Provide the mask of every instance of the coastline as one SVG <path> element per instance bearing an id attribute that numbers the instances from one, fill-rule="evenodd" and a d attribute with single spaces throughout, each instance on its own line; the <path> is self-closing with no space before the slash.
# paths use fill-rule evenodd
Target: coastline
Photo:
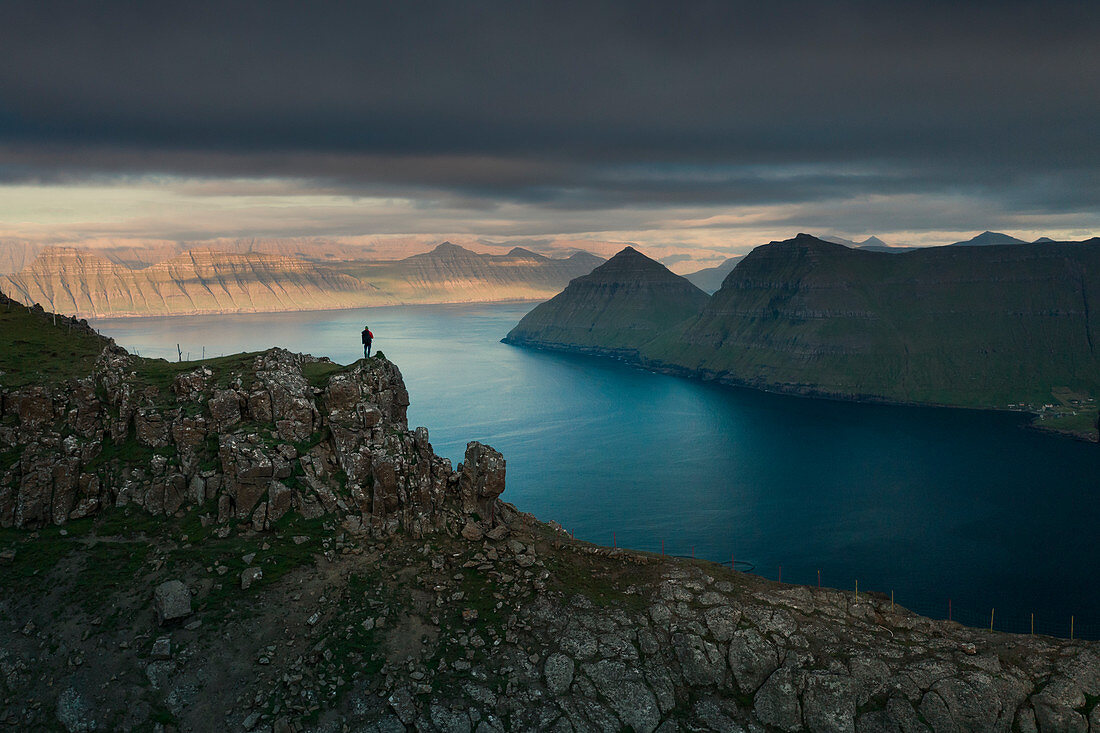
<path id="1" fill-rule="evenodd" d="M 540 350 L 579 354 L 613 359 L 647 371 L 699 381 L 781 395 L 861 404 L 906 407 L 928 407 L 1014 414 L 1025 413 L 1030 417 L 1027 429 L 1094 444 L 1100 443 L 1099 431 L 1084 432 L 1054 428 L 1040 424 L 1040 413 L 1028 410 L 1010 410 L 989 406 L 975 406 L 891 399 L 876 395 L 834 392 L 804 385 L 787 385 L 740 379 L 726 374 L 694 369 L 680 365 L 646 358 L 635 349 L 619 349 L 585 346 L 505 337 L 500 342 L 513 346 Z"/>
<path id="2" fill-rule="evenodd" d="M 91 314 L 83 312 L 63 314 L 81 320 L 95 321 L 110 320 L 131 320 L 180 317 L 242 315 L 344 311 L 371 308 L 413 307 L 422 306 L 531 303 L 542 303 L 553 294 L 544 297 L 530 298 L 470 299 L 434 300 L 424 301 L 368 303 L 349 305 L 337 305 L 321 308 L 274 308 L 206 310 L 193 310 L 156 313 L 116 312 Z M 27 308 L 33 308 L 35 304 L 29 304 L 15 301 Z M 46 305 L 38 304 L 48 311 Z"/>

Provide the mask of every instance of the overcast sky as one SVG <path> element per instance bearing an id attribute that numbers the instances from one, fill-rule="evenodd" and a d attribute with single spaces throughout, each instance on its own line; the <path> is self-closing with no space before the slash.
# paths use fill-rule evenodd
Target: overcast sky
<path id="1" fill-rule="evenodd" d="M 1083 238 L 1100 232 L 1100 3 L 1094 2 L 608 2 L 469 2 L 440 3 L 100 3 L 6 2 L 0 26 L 0 236 L 62 241 L 101 238 L 198 239 L 227 236 L 411 236 L 410 242 L 457 235 L 484 242 L 561 239 L 636 242 L 659 256 L 717 257 L 802 231 L 910 243 L 946 243 L 990 228 L 1033 237 Z"/>

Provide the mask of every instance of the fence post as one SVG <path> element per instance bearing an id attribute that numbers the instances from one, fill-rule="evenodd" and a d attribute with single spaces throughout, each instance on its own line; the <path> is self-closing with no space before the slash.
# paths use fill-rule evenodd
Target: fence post
<path id="1" fill-rule="evenodd" d="M 1070 640 L 1074 640 L 1074 617 L 1075 616 L 1071 615 L 1070 636 Z"/>
<path id="2" fill-rule="evenodd" d="M 858 584 L 858 579 L 856 579 L 855 582 L 855 595 L 858 600 L 859 589 Z"/>
<path id="3" fill-rule="evenodd" d="M 819 568 L 817 571 L 817 585 L 819 589 L 821 586 L 821 571 Z"/>
<path id="4" fill-rule="evenodd" d="M 990 626 L 988 630 L 993 631 L 993 627 L 994 619 L 995 608 L 991 609 Z"/>
<path id="5" fill-rule="evenodd" d="M 1034 636 L 1034 613 L 1032 612 L 1030 616 L 1030 623 L 1031 635 Z"/>

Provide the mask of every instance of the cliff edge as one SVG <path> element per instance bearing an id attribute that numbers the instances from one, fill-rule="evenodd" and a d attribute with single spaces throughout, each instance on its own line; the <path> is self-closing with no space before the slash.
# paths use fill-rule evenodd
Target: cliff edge
<path id="1" fill-rule="evenodd" d="M 0 727 L 13 730 L 300 731 L 721 731 L 1100 730 L 1100 646 L 1095 643 L 982 631 L 914 615 L 882 595 L 778 584 L 710 563 L 589 545 L 502 502 L 505 459 L 490 447 L 471 442 L 458 470 L 432 452 L 425 429 L 408 430 L 405 415 L 409 398 L 397 367 L 380 356 L 347 367 L 278 349 L 185 365 L 135 358 L 73 320 L 0 302 L 5 358 L 18 348 L 22 360 L 3 360 L 0 462 L 4 525 L 0 532 Z M 62 365 L 48 349 L 66 349 Z"/>

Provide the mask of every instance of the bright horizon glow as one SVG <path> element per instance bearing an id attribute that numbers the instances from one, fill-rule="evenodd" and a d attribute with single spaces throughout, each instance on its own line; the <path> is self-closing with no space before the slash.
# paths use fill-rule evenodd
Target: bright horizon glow
<path id="1" fill-rule="evenodd" d="M 487 253 L 527 243 L 547 253 L 579 248 L 607 257 L 629 242 L 656 259 L 671 258 L 674 271 L 685 273 L 716 264 L 772 240 L 788 238 L 801 231 L 858 240 L 874 235 L 892 245 L 933 246 L 967 239 L 988 228 L 1031 241 L 1043 235 L 1058 240 L 1087 239 L 1100 229 L 1100 214 L 1013 214 L 977 197 L 907 194 L 863 196 L 840 200 L 794 204 L 621 206 L 616 208 L 562 209 L 532 203 L 500 202 L 488 207 L 425 192 L 424 197 L 363 195 L 324 188 L 315 181 L 286 178 L 204 178 L 152 175 L 106 177 L 61 184 L 0 184 L 0 239 L 83 247 L 163 245 L 182 242 L 199 246 L 205 241 L 230 238 L 321 238 L 371 247 L 370 258 L 393 258 L 423 252 L 446 239 Z M 893 212 L 903 226 L 886 225 Z"/>

